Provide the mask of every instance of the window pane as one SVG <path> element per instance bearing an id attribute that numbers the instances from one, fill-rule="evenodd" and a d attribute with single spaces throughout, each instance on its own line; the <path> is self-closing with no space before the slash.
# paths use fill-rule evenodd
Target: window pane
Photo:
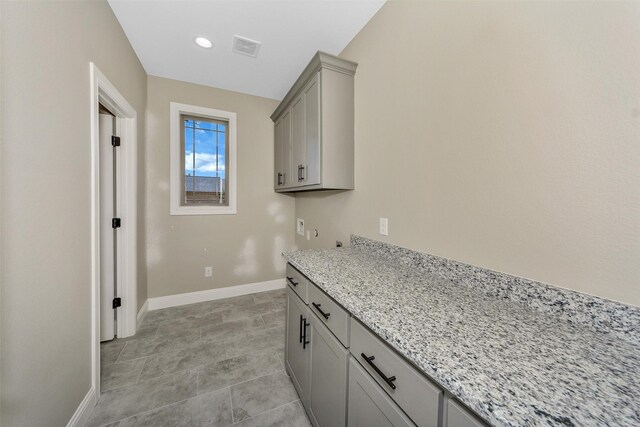
<path id="1" fill-rule="evenodd" d="M 226 125 L 213 121 L 209 121 L 202 119 L 186 119 L 183 137 L 185 161 L 184 171 L 185 175 L 183 205 L 229 205 L 225 189 L 227 184 L 226 179 L 226 156 L 227 144 Z"/>
<path id="2" fill-rule="evenodd" d="M 205 121 L 195 121 L 195 124 L 197 128 L 211 130 L 216 130 L 216 123 L 209 122 Z"/>

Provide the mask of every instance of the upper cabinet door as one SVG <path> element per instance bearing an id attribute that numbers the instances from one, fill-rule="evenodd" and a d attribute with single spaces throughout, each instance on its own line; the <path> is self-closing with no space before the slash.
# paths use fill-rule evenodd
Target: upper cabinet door
<path id="1" fill-rule="evenodd" d="M 281 161 L 281 171 L 282 175 L 281 179 L 282 185 L 275 188 L 287 188 L 292 184 L 291 165 L 291 116 L 290 112 L 286 112 L 281 121 L 282 142 Z"/>
<path id="2" fill-rule="evenodd" d="M 304 166 L 303 181 L 304 185 L 311 185 L 320 184 L 321 162 L 320 117 L 320 96 L 319 73 L 315 76 L 304 89 L 305 118 L 306 163 Z"/>
<path id="3" fill-rule="evenodd" d="M 291 109 L 291 167 L 290 178 L 288 187 L 298 187 L 304 185 L 304 170 L 306 163 L 305 124 L 305 103 L 303 93 L 294 102 Z"/>
<path id="4" fill-rule="evenodd" d="M 275 123 L 274 132 L 274 189 L 278 190 L 284 186 L 284 182 L 283 151 L 284 140 L 283 139 L 283 119 L 281 119 Z"/>

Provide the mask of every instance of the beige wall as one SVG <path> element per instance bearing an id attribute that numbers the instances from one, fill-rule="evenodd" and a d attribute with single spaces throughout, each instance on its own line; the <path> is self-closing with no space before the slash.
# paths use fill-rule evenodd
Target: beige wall
<path id="1" fill-rule="evenodd" d="M 279 253 L 293 246 L 293 229 L 294 197 L 276 194 L 273 190 L 273 124 L 269 117 L 277 105 L 278 101 L 158 77 L 148 76 L 147 145 L 147 187 L 148 285 L 149 297 L 155 297 L 277 279 L 284 277 L 284 263 Z M 169 107 L 171 101 L 233 112 L 237 113 L 238 181 L 238 203 L 236 215 L 170 216 L 169 210 Z M 213 278 L 204 278 L 204 266 L 213 266 Z"/>
<path id="2" fill-rule="evenodd" d="M 139 183 L 140 199 L 144 201 L 144 115 L 146 100 L 146 75 L 107 2 L 3 2 L 1 27 L 2 49 L 1 76 L 2 95 L 1 224 L 2 304 L 1 308 L 2 380 L 1 425 L 5 427 L 18 426 L 59 426 L 67 423 L 91 386 L 91 268 L 90 97 L 89 62 L 93 60 L 138 112 L 141 175 Z M 140 301 L 146 299 L 143 270 L 140 275 Z M 144 206 L 139 207 L 139 225 L 144 223 Z M 144 243 L 144 227 L 140 227 L 140 242 Z"/>
<path id="3" fill-rule="evenodd" d="M 306 220 L 306 228 L 318 228 L 320 237 L 309 242 L 297 236 L 299 247 L 327 247 L 355 233 L 461 261 L 640 306 L 640 46 L 640 3 L 534 2 L 392 2 L 386 4 L 341 54 L 359 63 L 356 78 L 356 191 L 337 193 L 317 193 L 296 197 L 296 216 Z M 378 217 L 389 217 L 389 237 L 378 236 Z"/>

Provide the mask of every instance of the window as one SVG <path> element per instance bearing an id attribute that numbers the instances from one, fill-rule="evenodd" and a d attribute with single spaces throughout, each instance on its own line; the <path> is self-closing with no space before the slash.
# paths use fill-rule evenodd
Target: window
<path id="1" fill-rule="evenodd" d="M 236 117 L 235 113 L 175 103 L 171 103 L 171 215 L 236 214 Z"/>

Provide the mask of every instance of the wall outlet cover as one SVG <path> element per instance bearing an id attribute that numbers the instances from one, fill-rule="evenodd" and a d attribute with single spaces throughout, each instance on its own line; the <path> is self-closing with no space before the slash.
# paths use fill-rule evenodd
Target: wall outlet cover
<path id="1" fill-rule="evenodd" d="M 386 218 L 380 218 L 379 221 L 379 234 L 382 235 L 388 235 L 388 219 Z"/>
<path id="2" fill-rule="evenodd" d="M 297 218 L 296 221 L 296 229 L 298 234 L 302 236 L 304 236 L 305 232 L 304 224 L 304 220 L 299 218 Z"/>

